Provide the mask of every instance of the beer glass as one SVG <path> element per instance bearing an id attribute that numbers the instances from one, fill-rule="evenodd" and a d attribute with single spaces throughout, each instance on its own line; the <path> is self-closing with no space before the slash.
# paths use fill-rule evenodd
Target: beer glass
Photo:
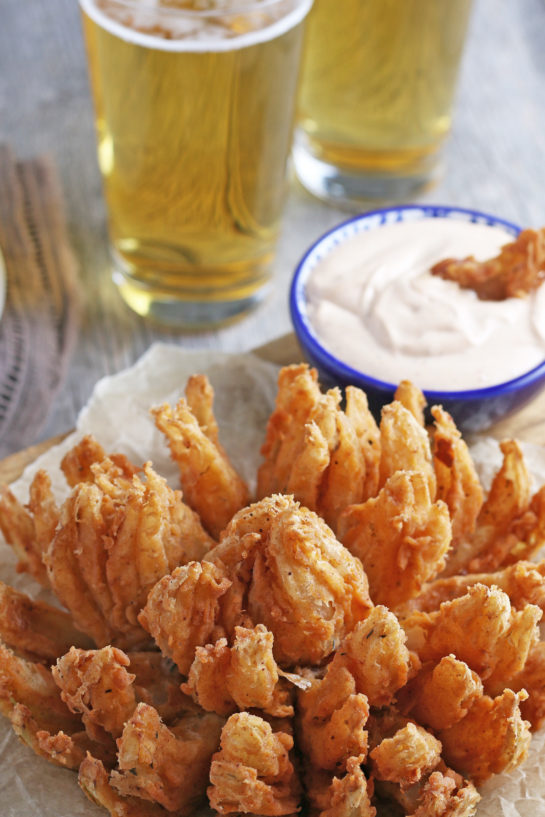
<path id="1" fill-rule="evenodd" d="M 313 0 L 151 0 L 80 0 L 96 117 L 99 162 L 106 200 L 114 280 L 127 304 L 138 313 L 172 326 L 195 327 L 222 323 L 246 311 L 262 299 L 269 276 L 285 193 L 287 160 L 291 144 L 304 19 Z"/>
<path id="2" fill-rule="evenodd" d="M 450 128 L 453 97 L 470 12 L 471 0 L 316 0 L 308 18 L 294 157 L 296 171 L 303 184 L 316 196 L 352 207 L 372 199 L 397 200 L 409 198 L 427 186 L 437 176 L 441 145 Z"/>

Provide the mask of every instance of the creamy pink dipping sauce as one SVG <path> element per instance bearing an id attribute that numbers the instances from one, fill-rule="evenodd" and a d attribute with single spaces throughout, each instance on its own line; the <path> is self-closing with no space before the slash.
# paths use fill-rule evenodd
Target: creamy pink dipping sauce
<path id="1" fill-rule="evenodd" d="M 324 348 L 343 362 L 371 377 L 391 383 L 408 378 L 424 389 L 458 391 L 496 385 L 521 375 L 538 365 L 545 359 L 545 285 L 525 298 L 512 298 L 501 302 L 481 301 L 472 290 L 463 290 L 455 283 L 432 276 L 429 270 L 436 262 L 449 257 L 462 258 L 472 254 L 480 261 L 497 255 L 501 246 L 513 240 L 513 236 L 501 228 L 451 219 L 425 218 L 416 221 L 393 223 L 353 236 L 331 250 L 311 272 L 306 287 L 308 320 Z"/>

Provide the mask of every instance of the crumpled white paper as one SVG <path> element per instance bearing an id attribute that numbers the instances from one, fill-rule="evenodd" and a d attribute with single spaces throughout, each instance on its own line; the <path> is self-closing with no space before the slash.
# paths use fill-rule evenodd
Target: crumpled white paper
<path id="1" fill-rule="evenodd" d="M 174 404 L 183 392 L 187 378 L 195 372 L 207 374 L 215 390 L 215 410 L 222 442 L 236 467 L 253 489 L 267 419 L 274 405 L 278 368 L 252 355 L 231 355 L 212 352 L 191 352 L 164 344 L 155 344 L 132 368 L 98 382 L 88 404 L 79 416 L 76 431 L 29 466 L 11 489 L 22 502 L 27 502 L 29 484 L 38 468 L 45 468 L 51 476 L 55 494 L 61 501 L 69 492 L 59 467 L 61 458 L 84 434 L 92 433 L 108 452 L 120 451 L 138 464 L 151 459 L 155 468 L 174 487 L 178 487 L 178 470 L 171 460 L 162 434 L 156 430 L 148 409 L 164 402 Z M 92 804 L 78 789 L 75 772 L 61 769 L 38 757 L 18 740 L 5 720 L 0 718 L 0 814 L 4 817 L 98 817 L 106 812 Z M 509 774 L 495 776 L 480 789 L 483 797 L 477 812 L 479 817 L 545 817 L 545 728 L 533 737 L 529 757 L 523 765 Z M 37 597 L 52 601 L 38 585 L 26 576 L 15 572 L 16 558 L 0 537 L 0 579 Z M 473 452 L 483 483 L 487 485 L 502 459 L 497 442 L 484 437 L 474 445 Z M 525 443 L 523 448 L 537 485 L 545 481 L 545 451 Z"/>

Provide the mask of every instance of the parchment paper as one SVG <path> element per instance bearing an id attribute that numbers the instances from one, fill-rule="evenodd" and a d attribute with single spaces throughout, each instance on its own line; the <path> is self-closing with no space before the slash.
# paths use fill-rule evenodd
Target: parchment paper
<path id="1" fill-rule="evenodd" d="M 75 432 L 28 467 L 11 489 L 21 501 L 27 502 L 29 484 L 37 468 L 45 468 L 50 474 L 56 496 L 60 501 L 69 493 L 58 465 L 63 455 L 86 433 L 93 433 L 107 452 L 120 451 L 139 464 L 151 459 L 155 468 L 174 487 L 178 487 L 178 471 L 171 461 L 163 436 L 155 428 L 149 413 L 150 407 L 165 402 L 174 403 L 182 393 L 188 376 L 199 371 L 208 375 L 215 390 L 215 410 L 220 430 L 220 438 L 237 468 L 253 489 L 266 422 L 275 401 L 277 367 L 251 355 L 236 356 L 206 352 L 190 352 L 164 344 L 155 344 L 131 369 L 99 381 L 87 406 L 80 414 Z M 36 756 L 16 738 L 3 717 L 0 722 L 0 814 L 4 817 L 31 815 L 38 817 L 97 817 L 106 813 L 88 801 L 78 788 L 75 773 L 58 768 Z M 478 809 L 478 817 L 545 817 L 545 728 L 533 737 L 529 757 L 523 765 L 509 774 L 496 776 L 481 788 L 483 799 Z M 0 538 L 0 579 L 34 596 L 53 601 L 42 588 L 26 576 L 16 574 L 14 553 Z M 472 449 L 483 480 L 487 484 L 502 460 L 497 443 L 490 439 L 480 439 Z M 524 450 L 537 484 L 545 483 L 545 451 L 526 443 Z"/>

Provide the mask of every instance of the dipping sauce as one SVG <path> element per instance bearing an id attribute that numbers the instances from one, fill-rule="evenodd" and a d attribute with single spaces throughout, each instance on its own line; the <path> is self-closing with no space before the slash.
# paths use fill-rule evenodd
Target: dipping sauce
<path id="1" fill-rule="evenodd" d="M 317 262 L 306 281 L 307 313 L 308 323 L 324 348 L 346 364 L 378 380 L 396 384 L 402 379 L 410 379 L 422 389 L 461 391 L 496 385 L 520 376 L 545 360 L 545 285 L 525 298 L 510 298 L 503 301 L 483 301 L 472 291 L 432 275 L 429 268 L 444 258 L 463 258 L 472 254 L 479 261 L 496 256 L 501 246 L 513 240 L 513 234 L 499 227 L 448 218 L 423 218 L 416 220 L 392 223 L 348 237 Z"/>

